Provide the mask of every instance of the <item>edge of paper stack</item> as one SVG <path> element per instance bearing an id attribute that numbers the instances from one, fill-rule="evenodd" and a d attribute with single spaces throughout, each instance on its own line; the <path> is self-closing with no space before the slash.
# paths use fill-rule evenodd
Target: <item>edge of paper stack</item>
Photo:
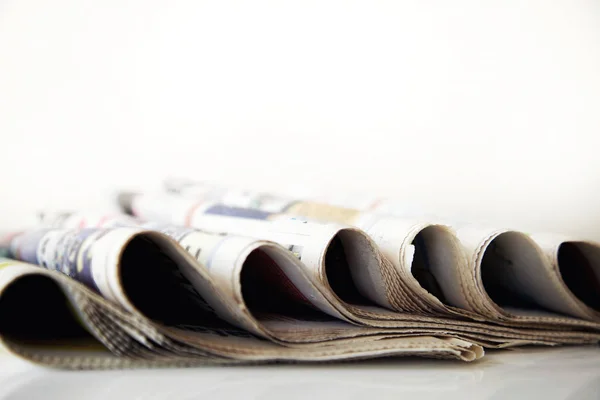
<path id="1" fill-rule="evenodd" d="M 4 258 L 0 258 L 0 343 L 5 350 L 32 362 L 52 367 L 75 369 L 158 367 L 296 362 L 326 362 L 384 357 L 412 356 L 473 361 L 483 357 L 485 348 L 598 344 L 600 340 L 600 244 L 574 238 L 460 224 L 408 210 L 405 205 L 391 200 L 366 201 L 356 198 L 292 198 L 179 179 L 167 179 L 161 191 L 118 194 L 119 213 L 43 210 L 36 225 L 2 235 L 1 246 Z"/>

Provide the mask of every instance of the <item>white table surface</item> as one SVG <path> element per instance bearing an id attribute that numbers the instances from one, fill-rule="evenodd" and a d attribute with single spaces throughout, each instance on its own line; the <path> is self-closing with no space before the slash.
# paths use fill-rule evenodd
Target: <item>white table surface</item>
<path id="1" fill-rule="evenodd" d="M 531 348 L 487 353 L 485 358 L 475 363 L 414 359 L 395 359 L 331 365 L 284 365 L 237 367 L 208 367 L 188 369 L 176 369 L 109 371 L 62 371 L 37 367 L 4 354 L 0 356 L 0 399 L 154 399 L 200 399 L 204 398 L 233 399 L 283 399 L 288 400 L 310 398 L 349 399 L 518 399 L 522 398 L 557 399 L 600 399 L 600 347 L 573 347 L 548 349 Z"/>

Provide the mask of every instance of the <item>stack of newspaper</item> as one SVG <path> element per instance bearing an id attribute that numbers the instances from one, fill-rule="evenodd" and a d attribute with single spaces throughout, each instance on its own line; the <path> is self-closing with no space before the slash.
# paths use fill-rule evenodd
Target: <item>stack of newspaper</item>
<path id="1" fill-rule="evenodd" d="M 37 363 L 66 368 L 110 368 L 277 362 L 312 362 L 398 356 L 418 356 L 473 361 L 483 356 L 483 348 L 504 348 L 525 345 L 597 344 L 600 340 L 600 244 L 568 238 L 428 220 L 391 201 L 379 201 L 371 205 L 342 199 L 295 199 L 199 182 L 169 179 L 161 192 L 121 193 L 117 198 L 123 214 L 47 211 L 40 215 L 39 224 L 3 237 L 2 242 L 6 257 L 0 261 L 0 341 L 9 351 Z"/>

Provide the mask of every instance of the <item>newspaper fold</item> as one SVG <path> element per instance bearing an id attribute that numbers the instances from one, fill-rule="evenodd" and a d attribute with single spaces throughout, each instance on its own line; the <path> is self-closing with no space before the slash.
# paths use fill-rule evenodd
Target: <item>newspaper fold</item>
<path id="1" fill-rule="evenodd" d="M 427 352 L 425 344 L 429 338 L 420 341 L 400 340 L 407 334 L 388 332 L 361 332 L 357 329 L 349 336 L 345 327 L 336 327 L 345 334 L 336 336 L 350 339 L 333 341 L 326 335 L 327 341 L 314 346 L 299 346 L 296 350 L 257 338 L 240 329 L 226 323 L 223 318 L 263 335 L 256 325 L 248 325 L 249 317 L 240 318 L 238 309 L 231 309 L 231 299 L 224 299 L 220 289 L 189 254 L 167 236 L 155 231 L 122 227 L 109 229 L 61 230 L 53 229 L 28 232 L 14 237 L 10 242 L 13 256 L 45 266 L 46 270 L 11 261 L 2 276 L 7 287 L 17 280 L 20 273 L 46 275 L 63 285 L 63 291 L 72 290 L 85 295 L 82 300 L 72 302 L 74 309 L 88 311 L 88 332 L 104 331 L 112 336 L 100 342 L 116 355 L 151 360 L 149 363 L 115 360 L 106 354 L 97 357 L 82 353 L 78 356 L 47 355 L 45 347 L 35 351 L 8 341 L 10 350 L 35 361 L 61 366 L 82 367 L 156 365 L 184 365 L 202 362 L 238 362 L 284 360 L 319 360 L 364 357 L 376 354 L 401 354 L 405 348 L 402 343 L 422 343 L 421 351 Z M 438 339 L 454 348 L 460 345 L 468 349 L 463 358 L 474 359 L 482 355 L 479 347 L 460 340 Z M 17 324 L 9 319 L 3 318 L 7 323 L 2 332 Z M 292 260 L 296 259 L 286 251 L 271 254 L 282 254 Z"/>
<path id="2" fill-rule="evenodd" d="M 237 315 L 220 314 L 224 319 L 244 327 L 254 333 L 284 343 L 311 342 L 372 335 L 379 333 L 390 335 L 420 334 L 453 335 L 492 347 L 520 344 L 525 340 L 543 342 L 542 338 L 536 337 L 530 333 L 501 329 L 489 335 L 486 325 L 452 320 L 395 313 L 372 307 L 347 304 L 341 300 L 306 268 L 298 258 L 316 251 L 320 254 L 321 240 L 307 246 L 288 246 L 284 248 L 265 241 L 240 237 L 209 234 L 188 228 L 170 227 L 154 223 L 145 223 L 145 229 L 153 228 L 169 235 L 205 266 L 224 294 L 223 298 L 230 299 L 231 309 L 239 311 Z M 64 226 L 68 220 L 74 226 L 81 226 L 83 221 L 94 221 L 100 219 L 75 213 L 67 220 L 59 216 Z M 264 304 L 278 304 L 277 313 L 267 312 Z M 324 269 L 326 256 L 310 264 Z M 269 293 L 269 299 L 262 299 L 255 293 Z M 570 342 L 581 339 L 566 335 L 563 339 Z M 307 312 L 306 305 L 325 314 Z M 273 302 L 273 292 L 283 296 Z M 331 317 L 351 322 L 356 326 L 349 325 Z M 126 216 L 121 223 L 128 224 L 132 221 Z M 56 226 L 56 220 L 47 220 L 48 224 Z M 295 254 L 286 250 L 292 247 L 296 249 Z M 333 230 L 327 234 L 338 234 Z M 303 314 L 298 314 L 299 309 L 303 310 Z M 513 338 L 508 343 L 506 337 Z"/>
<path id="3" fill-rule="evenodd" d="M 180 196 L 161 194 L 143 194 L 137 196 L 127 195 L 131 204 L 125 208 L 132 209 L 139 217 L 178 224 L 187 224 L 207 231 L 240 234 L 274 241 L 295 249 L 302 248 L 301 259 L 316 281 L 320 281 L 327 291 L 337 294 L 335 301 L 349 312 L 344 316 L 366 325 L 400 327 L 403 320 L 411 319 L 423 324 L 433 322 L 448 330 L 452 330 L 479 343 L 492 347 L 491 340 L 502 340 L 502 346 L 529 343 L 565 343 L 572 340 L 582 342 L 598 342 L 598 332 L 588 333 L 587 329 L 598 330 L 598 323 L 556 316 L 543 319 L 507 320 L 490 314 L 476 313 L 479 309 L 472 308 L 464 310 L 446 304 L 433 294 L 426 279 L 419 281 L 411 269 L 415 265 L 441 282 L 447 294 L 454 287 L 447 282 L 456 282 L 456 288 L 472 285 L 465 271 L 468 267 L 461 245 L 448 227 L 420 224 L 394 218 L 379 218 L 363 219 L 364 226 L 376 226 L 378 230 L 371 230 L 373 241 L 361 230 L 338 224 L 316 224 L 258 210 L 230 207 Z M 340 259 L 344 260 L 346 273 L 342 284 L 337 287 L 327 274 Z M 341 242 L 342 251 L 336 262 L 327 262 L 326 254 L 335 254 L 335 237 Z M 405 264 L 391 262 L 391 256 L 385 257 L 378 251 L 378 247 L 383 250 L 400 249 L 394 260 L 406 260 Z M 472 293 L 462 290 L 464 304 L 470 306 L 467 296 Z M 346 236 L 340 232 L 352 232 L 363 241 Z M 426 241 L 425 245 L 412 245 L 419 241 Z M 476 323 L 472 321 L 487 321 L 495 324 Z M 379 307 L 384 307 L 394 312 L 387 312 Z M 477 337 L 465 336 L 476 332 Z M 394 236 L 394 232 L 400 232 L 402 236 Z M 347 293 L 354 286 L 354 293 Z M 352 273 L 352 262 L 356 273 Z M 411 250 L 415 253 L 406 255 Z M 413 257 L 418 252 L 423 254 Z M 356 285 L 359 281 L 363 286 Z"/>
<path id="4" fill-rule="evenodd" d="M 423 251 L 425 261 L 438 254 L 438 259 L 426 263 L 428 268 L 413 268 L 413 288 L 418 290 L 415 280 L 424 289 L 450 305 L 473 311 L 499 321 L 509 320 L 516 323 L 553 323 L 558 320 L 564 324 L 571 324 L 572 320 L 551 314 L 545 318 L 539 314 L 538 308 L 595 322 L 600 322 L 600 245 L 595 243 L 570 241 L 549 235 L 534 235 L 533 240 L 517 231 L 486 229 L 478 227 L 453 225 L 460 228 L 458 237 L 469 260 L 457 260 L 457 251 L 449 251 L 451 239 L 440 240 L 442 225 L 437 225 L 437 236 L 430 233 L 434 225 L 404 222 L 399 218 L 381 214 L 382 210 L 398 215 L 407 214 L 404 205 L 381 199 L 371 202 L 368 209 L 380 211 L 375 213 L 325 204 L 290 199 L 248 191 L 230 190 L 200 182 L 172 179 L 165 181 L 165 189 L 180 195 L 192 195 L 205 201 L 221 201 L 228 205 L 261 207 L 261 199 L 268 198 L 271 203 L 284 204 L 277 212 L 290 212 L 312 218 L 341 221 L 360 227 L 372 236 L 388 259 L 394 263 L 400 250 L 399 262 L 395 264 L 401 273 L 407 269 L 403 249 L 394 245 L 409 238 L 415 250 L 420 242 L 422 247 L 434 247 L 434 251 Z M 507 312 L 492 297 L 511 309 Z M 526 310 L 515 312 L 514 305 L 520 308 L 526 306 Z M 444 264 L 443 259 L 459 261 Z M 421 289 L 420 297 L 428 297 Z M 419 261 L 419 257 L 414 257 L 412 264 Z M 404 277 L 411 281 L 409 273 Z M 505 304 L 509 300 L 517 304 Z M 430 298 L 429 303 L 436 303 Z"/>

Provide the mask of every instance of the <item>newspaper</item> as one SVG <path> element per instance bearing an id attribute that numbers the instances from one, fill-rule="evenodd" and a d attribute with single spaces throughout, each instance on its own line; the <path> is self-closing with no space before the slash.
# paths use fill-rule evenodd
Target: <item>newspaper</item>
<path id="1" fill-rule="evenodd" d="M 572 238 L 553 234 L 534 233 L 528 236 L 536 243 L 546 259 L 544 265 L 546 269 L 545 274 L 553 286 L 557 287 L 561 294 L 559 298 L 554 300 L 558 303 L 555 307 L 562 307 L 565 314 L 573 315 L 582 318 L 596 320 L 600 319 L 600 259 L 600 243 L 589 241 L 576 240 Z"/>
<path id="2" fill-rule="evenodd" d="M 43 212 L 38 226 L 0 238 L 1 247 L 11 259 L 0 260 L 0 343 L 9 351 L 34 362 L 64 368 L 116 368 L 294 361 L 324 361 L 405 355 L 473 360 L 483 357 L 483 347 L 499 348 L 530 344 L 550 345 L 596 343 L 600 341 L 599 299 L 600 247 L 595 243 L 545 235 L 440 222 L 437 218 L 393 211 L 393 202 L 380 201 L 390 213 L 381 213 L 381 207 L 347 207 L 192 182 L 170 180 L 166 193 L 121 193 L 119 202 L 128 215 L 79 212 Z M 44 304 L 28 302 L 33 291 Z"/>
<path id="3" fill-rule="evenodd" d="M 421 317 L 410 314 L 401 314 L 388 312 L 358 305 L 350 305 L 339 299 L 331 289 L 308 271 L 300 259 L 310 254 L 300 245 L 277 246 L 260 240 L 230 236 L 209 234 L 184 228 L 167 227 L 152 223 L 147 223 L 142 226 L 159 230 L 172 237 L 201 263 L 207 266 L 208 271 L 232 301 L 232 309 L 237 304 L 245 305 L 240 318 L 256 316 L 258 320 L 247 322 L 243 325 L 251 331 L 285 343 L 340 339 L 346 337 L 356 337 L 376 334 L 386 327 L 385 333 L 398 335 L 411 334 L 418 335 L 432 334 L 457 336 L 492 347 L 507 345 L 504 330 L 493 335 L 480 334 L 486 330 L 484 325 L 457 323 L 453 320 L 448 320 L 443 324 L 439 324 L 439 318 Z M 330 317 L 325 319 L 323 314 L 290 315 L 289 310 L 298 310 L 298 304 L 277 300 L 280 307 L 276 316 L 248 307 L 248 302 L 255 303 L 251 293 L 270 293 L 268 301 L 272 301 L 273 294 L 293 295 L 297 303 L 306 304 Z M 97 217 L 75 213 L 68 218 L 60 215 L 53 219 L 47 219 L 46 223 L 56 226 L 57 221 L 79 227 L 87 221 L 98 221 Z M 265 262 L 265 254 L 255 258 L 251 252 L 261 249 L 260 253 L 270 252 L 269 262 Z M 319 242 L 308 246 L 308 250 L 318 250 Z M 531 339 L 532 335 L 519 335 L 518 340 Z M 259 265 L 262 271 L 259 275 L 253 272 Z M 122 222 L 130 223 L 130 217 L 123 217 Z M 385 317 L 379 320 L 372 317 L 379 317 L 382 311 Z M 323 269 L 323 263 L 311 263 Z M 252 311 L 251 316 L 243 315 L 247 310 Z M 349 325 L 338 320 L 346 321 L 358 326 Z M 573 341 L 573 337 L 565 337 L 564 340 Z M 272 265 L 267 270 L 265 265 Z M 291 241 L 296 240 L 292 234 Z M 223 319 L 230 318 L 224 314 Z"/>
<path id="4" fill-rule="evenodd" d="M 497 321 L 506 321 L 516 323 L 554 323 L 558 320 L 566 325 L 574 322 L 556 315 L 550 315 L 544 310 L 600 323 L 600 278 L 600 245 L 592 242 L 579 242 L 544 234 L 527 235 L 516 231 L 493 229 L 471 225 L 450 223 L 458 235 L 453 247 L 447 231 L 445 240 L 441 238 L 443 229 L 440 225 L 414 222 L 380 213 L 382 210 L 397 215 L 407 214 L 402 203 L 384 199 L 372 200 L 368 207 L 376 213 L 312 202 L 293 200 L 247 191 L 231 190 L 229 195 L 221 188 L 200 182 L 171 179 L 164 183 L 170 192 L 216 201 L 230 202 L 234 205 L 261 205 L 261 198 L 271 198 L 270 203 L 286 204 L 278 211 L 284 213 L 290 212 L 312 218 L 341 220 L 364 229 L 373 237 L 386 257 L 396 264 L 400 271 L 405 271 L 410 262 L 403 263 L 402 248 L 396 244 L 412 240 L 409 249 L 417 250 L 420 244 L 428 258 L 428 270 L 423 274 L 421 268 L 413 269 L 411 273 L 423 289 L 427 289 L 447 304 L 472 311 Z M 457 259 L 460 246 L 467 258 L 454 263 L 441 260 Z M 419 262 L 419 258 L 415 257 L 411 263 Z M 559 254 L 564 256 L 561 264 Z M 438 260 L 430 260 L 437 255 Z M 416 231 L 417 236 L 409 234 Z"/>
<path id="5" fill-rule="evenodd" d="M 383 253 L 401 271 L 412 271 L 405 276 L 416 290 L 418 285 L 430 292 L 447 304 L 481 314 L 500 322 L 554 324 L 557 319 L 564 324 L 578 324 L 571 319 L 539 312 L 538 308 L 595 322 L 600 322 L 598 302 L 594 303 L 598 296 L 600 262 L 597 256 L 599 245 L 594 243 L 569 245 L 565 248 L 587 248 L 584 252 L 578 251 L 579 259 L 584 259 L 590 278 L 585 285 L 577 280 L 582 274 L 572 272 L 571 268 L 562 268 L 576 278 L 567 283 L 562 279 L 555 246 L 551 244 L 543 248 L 520 232 L 451 224 L 454 229 L 458 228 L 458 237 L 453 240 L 448 226 L 420 222 L 383 214 L 338 207 L 324 204 L 278 198 L 259 193 L 232 191 L 233 195 L 224 196 L 222 189 L 216 190 L 212 186 L 201 183 L 172 180 L 165 183 L 171 192 L 194 197 L 199 194 L 212 201 L 231 201 L 237 199 L 234 205 L 261 205 L 261 198 L 271 198 L 270 203 L 286 204 L 278 211 L 285 213 L 291 212 L 312 218 L 340 220 L 362 228 L 373 237 Z M 501 307 L 488 296 L 480 276 L 483 264 L 483 271 L 500 271 L 502 274 L 487 273 L 488 286 L 492 287 L 496 297 L 500 296 L 500 303 L 505 304 L 506 297 L 517 298 L 523 301 Z M 417 256 L 410 261 L 410 255 L 419 253 L 419 246 L 429 258 L 427 271 L 423 274 L 422 268 L 410 269 L 421 260 Z M 379 200 L 371 205 L 371 210 L 385 204 L 388 211 L 399 210 L 397 214 L 402 214 L 401 205 L 392 208 L 392 201 Z M 516 296 L 498 295 L 498 285 L 493 282 L 499 280 L 504 281 L 505 290 L 516 292 Z M 488 267 L 491 263 L 501 264 L 501 258 L 512 268 Z M 409 257 L 403 257 L 403 247 L 408 250 Z M 578 295 L 574 294 L 572 288 L 576 288 Z M 428 296 L 421 290 L 420 296 Z M 542 252 L 546 253 L 546 259 L 541 256 Z M 460 259 L 463 252 L 467 258 Z M 571 256 L 569 264 L 574 263 Z M 458 262 L 449 262 L 452 258 Z"/>
<path id="6" fill-rule="evenodd" d="M 488 276 L 486 280 L 494 280 L 484 292 L 491 290 L 496 298 L 509 295 L 526 303 L 534 303 L 559 313 L 597 322 L 600 317 L 600 243 L 554 234 L 536 232 L 528 234 L 507 229 L 496 229 L 478 225 L 467 224 L 443 217 L 404 201 L 368 195 L 336 193 L 326 195 L 312 193 L 308 198 L 319 202 L 382 214 L 407 217 L 423 216 L 427 215 L 432 219 L 443 220 L 458 231 L 461 241 L 472 244 L 466 246 L 467 253 L 477 258 L 472 252 L 477 251 L 481 257 L 487 257 L 484 275 Z M 170 179 L 165 182 L 165 189 L 175 193 L 197 195 L 211 186 L 214 194 L 218 193 L 215 185 L 179 179 Z M 526 311 L 513 306 L 504 306 L 514 314 L 531 314 L 530 310 Z M 487 304 L 492 313 L 497 314 L 498 310 Z M 531 257 L 517 257 L 528 252 Z M 482 247 L 476 251 L 476 242 Z M 540 262 L 539 256 L 546 258 Z"/>
<path id="7" fill-rule="evenodd" d="M 426 354 L 471 360 L 483 355 L 480 347 L 459 339 L 423 337 L 404 337 L 407 333 L 372 331 L 366 333 L 356 329 L 349 335 L 352 325 L 338 321 L 341 340 L 330 340 L 330 328 L 316 345 L 283 346 L 267 334 L 269 330 L 259 330 L 256 321 L 231 306 L 235 299 L 225 297 L 222 284 L 215 283 L 198 261 L 167 235 L 158 232 L 129 227 L 78 230 L 50 229 L 31 231 L 13 237 L 10 244 L 13 257 L 39 264 L 47 269 L 13 261 L 6 261 L 0 275 L 0 290 L 4 296 L 5 324 L 2 334 L 3 343 L 10 351 L 37 362 L 61 367 L 82 368 L 167 365 L 190 365 L 204 363 L 264 362 L 278 360 L 311 361 L 367 357 L 377 355 Z M 47 337 L 34 337 L 31 345 L 28 336 L 32 331 L 44 333 L 43 319 L 38 310 L 29 320 L 23 318 L 29 312 L 18 305 L 26 289 L 10 289 L 23 287 L 21 276 L 39 275 L 58 284 L 50 287 L 48 294 L 60 299 L 66 297 L 71 301 L 62 304 L 63 318 L 71 312 L 72 316 L 101 346 L 71 346 L 74 340 L 66 340 L 67 346 L 58 346 L 55 333 L 50 329 Z M 270 252 L 296 261 L 284 248 Z M 261 245 L 252 250 L 267 251 L 280 248 L 274 244 L 267 244 L 268 250 Z M 50 303 L 50 309 L 60 311 L 61 302 Z M 257 241 L 241 238 L 245 247 Z M 37 329 L 27 326 L 27 321 L 35 321 Z M 15 290 L 24 291 L 18 296 L 14 295 Z M 322 335 L 322 330 L 310 330 Z M 24 330 L 17 330 L 21 322 Z"/>
<path id="8" fill-rule="evenodd" d="M 248 202 L 248 199 L 272 199 L 275 204 L 282 203 L 287 205 L 298 201 L 315 204 L 333 206 L 340 209 L 353 210 L 359 210 L 365 212 L 374 212 L 408 218 L 423 217 L 438 218 L 433 212 L 413 202 L 384 198 L 374 194 L 362 191 L 346 192 L 332 192 L 324 193 L 320 191 L 316 192 L 307 187 L 295 190 L 293 195 L 289 195 L 289 191 L 278 193 L 264 193 L 251 190 L 229 187 L 209 182 L 173 177 L 163 180 L 163 185 L 166 191 L 171 193 L 208 200 L 221 200 L 225 203 L 242 207 L 256 208 L 257 203 Z M 264 203 L 260 202 L 257 207 L 264 208 Z M 281 208 L 270 211 L 280 212 Z"/>
<path id="9" fill-rule="evenodd" d="M 397 268 L 380 253 L 372 239 L 359 229 L 337 224 L 318 224 L 264 212 L 207 203 L 183 197 L 164 194 L 144 194 L 139 197 L 128 195 L 128 199 L 133 202 L 132 207 L 139 216 L 175 223 L 183 223 L 214 232 L 227 232 L 257 237 L 282 243 L 297 252 L 301 249 L 301 258 L 306 268 L 327 290 L 336 294 L 337 302 L 348 318 L 365 325 L 395 327 L 405 326 L 407 320 L 417 321 L 422 325 L 432 323 L 447 331 L 452 331 L 488 347 L 507 346 L 530 343 L 584 343 L 598 341 L 598 332 L 588 333 L 587 328 L 598 329 L 596 323 L 566 317 L 564 326 L 558 326 L 548 321 L 541 331 L 538 321 L 503 325 L 484 323 L 491 320 L 484 315 L 449 307 L 446 315 L 427 306 L 426 299 L 418 296 L 418 291 L 407 289 L 411 281 L 397 273 Z M 336 241 L 340 243 L 345 264 L 345 276 L 337 272 L 336 279 L 345 278 L 338 287 L 332 286 L 327 271 L 328 262 L 326 254 L 335 254 Z M 330 272 L 336 264 L 333 258 L 329 262 Z M 346 293 L 354 287 L 354 293 Z M 361 282 L 362 287 L 354 283 Z"/>

